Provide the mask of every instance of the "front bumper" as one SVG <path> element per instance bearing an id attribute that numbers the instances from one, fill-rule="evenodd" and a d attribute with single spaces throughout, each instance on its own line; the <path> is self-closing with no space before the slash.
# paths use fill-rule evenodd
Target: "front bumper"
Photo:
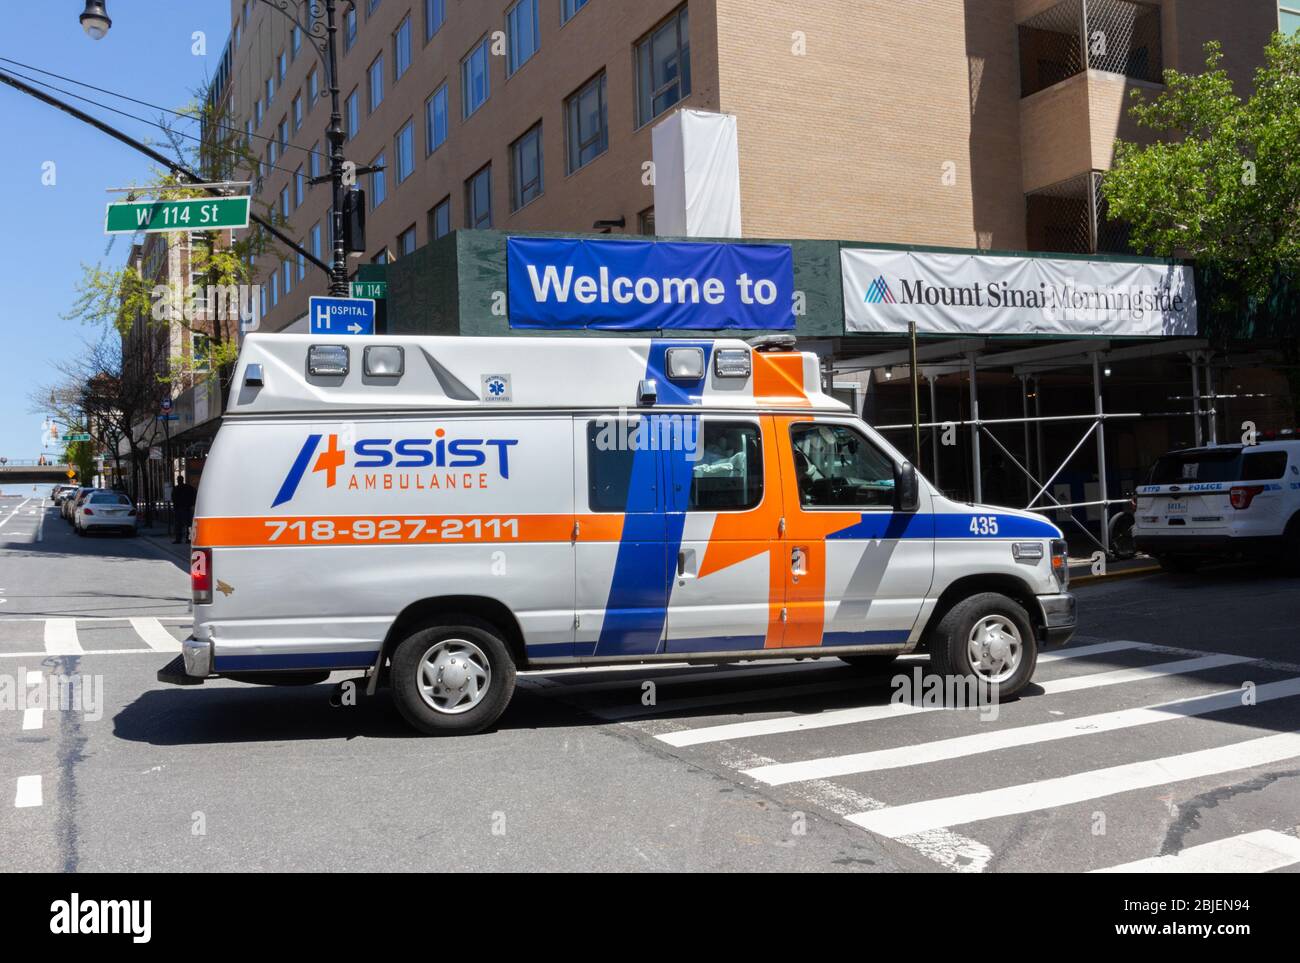
<path id="1" fill-rule="evenodd" d="M 157 672 L 156 677 L 159 682 L 184 686 L 201 685 L 212 673 L 212 643 L 191 637 L 182 642 L 182 653 Z"/>
<path id="2" fill-rule="evenodd" d="M 1077 622 L 1077 607 L 1075 597 L 1068 592 L 1055 595 L 1038 596 L 1045 636 L 1045 645 L 1049 647 L 1065 644 L 1073 636 Z"/>

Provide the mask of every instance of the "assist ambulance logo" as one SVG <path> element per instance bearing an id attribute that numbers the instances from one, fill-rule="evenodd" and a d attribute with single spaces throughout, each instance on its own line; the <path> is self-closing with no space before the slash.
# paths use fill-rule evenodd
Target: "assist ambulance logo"
<path id="1" fill-rule="evenodd" d="M 309 470 L 313 475 L 320 474 L 327 490 L 342 484 L 347 491 L 437 491 L 488 488 L 494 474 L 488 470 L 495 462 L 495 474 L 505 481 L 510 477 L 509 450 L 520 443 L 517 439 L 448 438 L 446 430 L 439 427 L 432 438 L 368 438 L 357 441 L 352 447 L 350 463 L 348 450 L 340 445 L 338 434 L 330 434 L 322 449 L 323 434 L 308 435 L 271 505 L 277 507 L 293 499 Z"/>

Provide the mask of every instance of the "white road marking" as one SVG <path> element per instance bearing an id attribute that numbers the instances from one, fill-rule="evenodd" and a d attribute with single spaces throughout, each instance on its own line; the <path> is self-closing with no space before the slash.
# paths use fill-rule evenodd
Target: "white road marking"
<path id="1" fill-rule="evenodd" d="M 80 622 L 128 621 L 137 617 L 155 618 L 163 622 L 175 622 L 190 623 L 193 619 L 193 615 L 167 616 L 159 616 L 147 615 L 143 616 L 125 615 L 110 615 L 102 616 L 79 615 L 68 617 Z M 13 616 L 0 618 L 0 623 L 29 622 L 45 622 L 50 616 Z"/>
<path id="2" fill-rule="evenodd" d="M 18 777 L 16 787 L 15 800 L 14 804 L 16 808 L 40 807 L 43 803 L 42 790 L 42 776 L 38 774 Z"/>
<path id="3" fill-rule="evenodd" d="M 1010 748 L 1016 748 L 1079 736 L 1092 735 L 1212 713 L 1243 706 L 1243 691 L 1239 688 L 1154 705 L 933 741 L 928 743 L 767 766 L 746 770 L 742 773 L 770 785 L 780 785 L 807 780 L 879 771 L 948 760 Z M 1257 686 L 1253 692 L 1256 703 L 1300 695 L 1300 677 Z"/>
<path id="4" fill-rule="evenodd" d="M 1055 808 L 1122 793 L 1272 764 L 1300 756 L 1300 733 L 1288 732 L 1205 750 L 1154 759 L 991 790 L 900 805 L 849 816 L 848 820 L 868 830 L 891 839 L 930 830 Z"/>
<path id="5" fill-rule="evenodd" d="M 14 516 L 18 515 L 23 506 L 25 506 L 30 500 L 30 498 L 26 499 L 7 516 L 2 520 L 0 520 L 0 527 L 2 527 L 10 521 Z"/>
<path id="6" fill-rule="evenodd" d="M 44 710 L 40 708 L 25 708 L 22 723 L 22 729 L 26 731 L 42 729 L 43 724 Z M 29 670 L 26 674 L 26 685 L 30 687 L 43 685 L 42 673 L 38 670 Z"/>
<path id="7" fill-rule="evenodd" d="M 1107 642 L 1078 646 L 1057 651 L 1040 654 L 1037 660 L 1038 664 L 1049 664 L 1054 662 L 1076 658 L 1105 654 L 1118 651 L 1131 650 L 1164 650 L 1164 647 L 1151 644 L 1131 641 L 1111 641 Z"/>
<path id="8" fill-rule="evenodd" d="M 122 649 L 105 649 L 79 653 L 87 657 L 94 657 L 110 655 L 151 655 L 156 654 L 155 650 L 148 648 L 126 648 Z M 52 655 L 47 651 L 37 651 L 15 652 L 16 653 L 4 652 L 0 653 L 0 659 L 45 657 Z"/>
<path id="9" fill-rule="evenodd" d="M 44 631 L 45 654 L 64 656 L 85 654 L 78 639 L 75 619 L 71 618 L 46 619 Z"/>
<path id="10" fill-rule="evenodd" d="M 874 721 L 917 712 L 940 711 L 955 711 L 942 706 L 916 706 L 900 703 L 826 711 L 811 715 L 791 716 L 683 730 L 663 734 L 655 737 L 671 746 L 682 747 L 726 740 L 816 729 Z M 1248 657 L 1225 655 L 1211 655 L 1142 667 L 1113 670 L 1038 683 L 1044 696 L 1192 672 L 1251 661 Z"/>
<path id="11" fill-rule="evenodd" d="M 142 640 L 153 650 L 160 651 L 178 652 L 182 649 L 180 642 L 169 633 L 156 618 L 136 617 L 129 620 L 132 627 Z"/>
<path id="12" fill-rule="evenodd" d="M 1176 854 L 1158 856 L 1091 871 L 1095 873 L 1256 873 L 1268 872 L 1300 862 L 1300 839 L 1272 830 L 1260 830 L 1188 848 Z"/>

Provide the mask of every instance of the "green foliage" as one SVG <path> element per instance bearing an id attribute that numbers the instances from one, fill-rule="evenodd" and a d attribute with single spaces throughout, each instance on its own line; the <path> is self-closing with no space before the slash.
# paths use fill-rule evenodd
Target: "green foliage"
<path id="1" fill-rule="evenodd" d="M 1134 250 L 1165 257 L 1188 257 L 1216 270 L 1236 288 L 1238 304 L 1265 295 L 1279 268 L 1289 273 L 1300 267 L 1300 36 L 1275 35 L 1267 46 L 1265 64 L 1256 71 L 1253 95 L 1244 100 L 1233 91 L 1218 42 L 1207 43 L 1205 72 L 1196 75 L 1165 71 L 1165 90 L 1151 102 L 1135 89 L 1131 114 L 1139 125 L 1162 136 L 1147 146 L 1118 141 L 1114 165 L 1102 185 L 1112 218 L 1129 223 Z"/>

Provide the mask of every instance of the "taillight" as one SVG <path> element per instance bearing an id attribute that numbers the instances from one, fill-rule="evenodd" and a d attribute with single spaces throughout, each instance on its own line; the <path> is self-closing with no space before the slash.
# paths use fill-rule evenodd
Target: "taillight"
<path id="1" fill-rule="evenodd" d="M 94 515 L 94 511 L 89 508 L 83 508 L 83 515 L 89 516 Z"/>
<path id="2" fill-rule="evenodd" d="M 201 548 L 192 550 L 190 571 L 193 600 L 194 604 L 210 604 L 212 600 L 212 557 L 210 548 Z"/>
<path id="3" fill-rule="evenodd" d="M 1254 498 L 1265 490 L 1265 486 L 1259 485 L 1235 486 L 1230 489 L 1230 503 L 1234 509 L 1240 510 L 1249 508 Z"/>

